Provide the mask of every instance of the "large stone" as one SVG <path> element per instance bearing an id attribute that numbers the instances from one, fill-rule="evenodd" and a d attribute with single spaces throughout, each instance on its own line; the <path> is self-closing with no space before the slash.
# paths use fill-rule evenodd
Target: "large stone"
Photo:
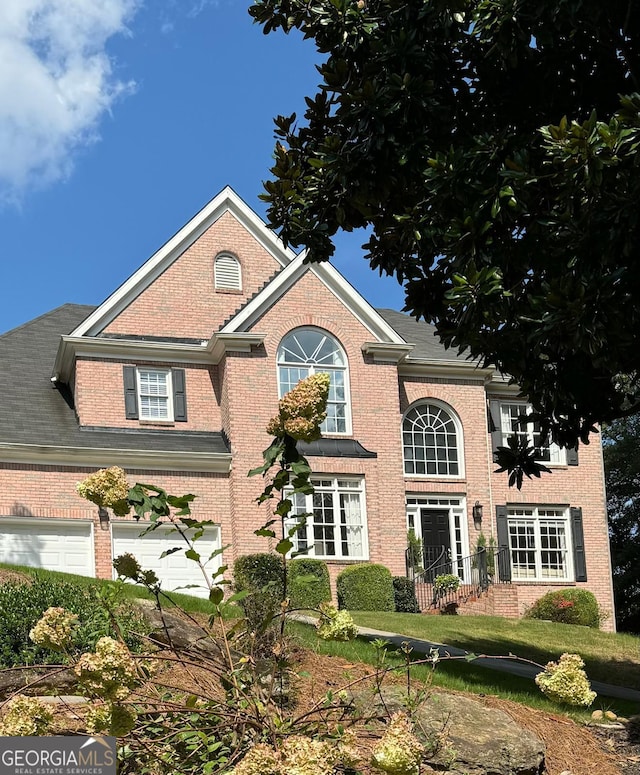
<path id="1" fill-rule="evenodd" d="M 504 712 L 484 706 L 479 702 L 461 695 L 432 692 L 416 711 L 416 732 L 428 746 L 432 746 L 440 738 L 440 745 L 426 762 L 423 769 L 451 775 L 541 775 L 544 770 L 545 746 L 536 735 L 520 726 Z M 382 693 L 387 711 L 392 713 L 406 708 L 406 696 L 399 687 L 383 687 Z M 356 704 L 370 712 L 376 706 L 384 716 L 382 699 L 372 701 L 371 693 L 356 696 Z"/>

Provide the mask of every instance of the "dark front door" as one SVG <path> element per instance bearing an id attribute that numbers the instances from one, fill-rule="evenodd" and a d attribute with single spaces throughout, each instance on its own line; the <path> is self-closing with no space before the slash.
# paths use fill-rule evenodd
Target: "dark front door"
<path id="1" fill-rule="evenodd" d="M 424 565 L 425 571 L 432 571 L 425 575 L 434 576 L 451 572 L 451 548 L 449 524 L 449 509 L 431 509 L 423 508 L 420 512 L 424 558 Z M 426 581 L 433 580 L 425 577 Z"/>

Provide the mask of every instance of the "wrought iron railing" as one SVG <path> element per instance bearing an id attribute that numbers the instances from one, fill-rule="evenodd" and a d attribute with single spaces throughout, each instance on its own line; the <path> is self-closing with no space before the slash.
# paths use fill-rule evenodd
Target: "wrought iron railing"
<path id="1" fill-rule="evenodd" d="M 505 546 L 498 550 L 489 552 L 483 547 L 477 553 L 466 557 L 453 559 L 449 557 L 445 557 L 435 562 L 421 572 L 409 577 L 415 581 L 416 594 L 421 610 L 431 609 L 442 609 L 465 601 L 474 596 L 478 596 L 487 591 L 490 585 L 509 583 L 511 579 L 508 550 Z M 444 579 L 437 577 L 458 577 L 458 584 L 452 578 Z"/>

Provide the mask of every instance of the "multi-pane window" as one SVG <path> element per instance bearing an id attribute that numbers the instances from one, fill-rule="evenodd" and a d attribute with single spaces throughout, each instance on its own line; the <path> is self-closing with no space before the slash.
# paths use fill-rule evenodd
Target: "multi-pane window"
<path id="1" fill-rule="evenodd" d="M 513 580 L 547 581 L 570 580 L 572 576 L 571 557 L 569 549 L 569 525 L 566 509 L 557 507 L 508 507 L 508 527 L 511 558 L 512 576 Z"/>
<path id="2" fill-rule="evenodd" d="M 293 539 L 296 551 L 303 551 L 309 556 L 325 559 L 353 559 L 364 560 L 368 558 L 364 488 L 364 481 L 359 478 L 324 477 L 311 479 L 315 492 L 311 495 L 296 494 L 292 496 L 293 504 L 292 513 L 300 515 L 306 514 L 306 524 L 299 528 Z M 288 521 L 287 528 L 297 524 L 295 516 Z"/>
<path id="3" fill-rule="evenodd" d="M 173 420 L 172 402 L 171 375 L 170 370 L 147 369 L 138 368 L 137 374 L 138 382 L 138 394 L 140 419 L 161 420 Z"/>
<path id="4" fill-rule="evenodd" d="M 321 428 L 323 433 L 348 433 L 350 429 L 347 376 L 347 363 L 345 354 L 338 342 L 323 330 L 312 328 L 300 328 L 290 333 L 282 340 L 277 354 L 279 389 L 280 398 L 301 380 L 315 373 L 327 373 L 330 377 L 330 386 L 327 407 L 327 417 Z"/>
<path id="5" fill-rule="evenodd" d="M 445 409 L 437 404 L 425 403 L 411 408 L 405 416 L 403 423 L 403 449 L 405 474 L 412 475 L 441 476 L 461 476 L 461 459 L 458 436 L 458 430 L 453 416 Z"/>
<path id="6" fill-rule="evenodd" d="M 536 458 L 542 461 L 559 464 L 564 464 L 566 460 L 564 450 L 553 443 L 549 444 L 543 444 L 539 423 L 533 420 L 526 421 L 526 417 L 532 414 L 532 407 L 526 403 L 518 402 L 500 403 L 500 428 L 502 439 L 502 445 L 507 446 L 508 437 L 514 435 L 527 440 L 529 444 L 536 449 Z"/>

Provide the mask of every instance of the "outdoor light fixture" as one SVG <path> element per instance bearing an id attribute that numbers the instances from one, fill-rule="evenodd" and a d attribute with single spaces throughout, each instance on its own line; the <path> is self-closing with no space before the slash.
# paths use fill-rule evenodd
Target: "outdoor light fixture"
<path id="1" fill-rule="evenodd" d="M 105 531 L 109 529 L 109 513 L 104 507 L 100 507 L 98 512 L 99 516 L 100 528 Z"/>
<path id="2" fill-rule="evenodd" d="M 477 500 L 472 508 L 472 513 L 474 524 L 477 530 L 481 527 L 483 515 L 483 507 L 481 503 Z"/>

